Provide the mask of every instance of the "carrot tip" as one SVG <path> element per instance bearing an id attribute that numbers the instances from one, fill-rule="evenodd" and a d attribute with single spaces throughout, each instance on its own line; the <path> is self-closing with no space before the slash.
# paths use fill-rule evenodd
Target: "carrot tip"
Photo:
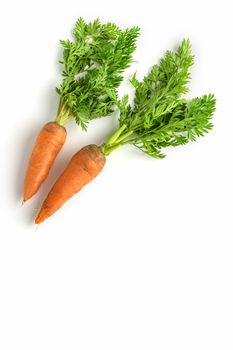
<path id="1" fill-rule="evenodd" d="M 20 206 L 22 207 L 26 201 L 27 200 L 23 199 Z"/>
<path id="2" fill-rule="evenodd" d="M 35 220 L 35 224 L 38 225 L 40 224 L 43 220 L 42 221 L 39 215 L 38 215 Z"/>

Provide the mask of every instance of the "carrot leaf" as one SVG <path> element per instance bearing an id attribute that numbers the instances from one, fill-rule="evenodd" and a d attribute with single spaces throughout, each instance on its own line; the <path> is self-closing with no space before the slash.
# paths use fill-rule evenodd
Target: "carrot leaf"
<path id="1" fill-rule="evenodd" d="M 120 111 L 119 123 L 121 132 L 112 143 L 111 138 L 102 146 L 102 150 L 107 154 L 111 153 L 115 149 L 127 143 L 133 144 L 144 152 L 153 157 L 162 159 L 165 155 L 160 151 L 169 146 L 176 146 L 183 145 L 190 141 L 195 141 L 197 137 L 204 136 L 213 126 L 211 120 L 215 109 L 216 101 L 213 94 L 205 95 L 202 97 L 195 98 L 189 101 L 182 97 L 189 91 L 187 84 L 190 80 L 190 68 L 194 62 L 194 58 L 191 52 L 191 46 L 189 40 L 184 40 L 175 52 L 167 51 L 159 64 L 153 66 L 148 75 L 140 82 L 135 75 L 132 77 L 131 82 L 135 89 L 135 94 L 133 106 L 128 103 L 128 96 L 124 96 L 121 101 L 117 100 L 117 96 L 112 96 Z"/>
<path id="2" fill-rule="evenodd" d="M 63 66 L 63 79 L 61 84 L 57 91 L 61 99 L 61 106 L 66 105 L 66 109 L 70 115 L 74 116 L 78 124 L 86 130 L 89 120 L 107 115 L 113 111 L 114 102 L 106 92 L 115 93 L 122 80 L 122 73 L 129 66 L 132 61 L 132 55 L 136 48 L 136 40 L 139 34 L 139 28 L 135 27 L 121 31 L 115 24 L 111 23 L 101 24 L 99 18 L 87 24 L 82 18 L 79 18 L 73 30 L 73 34 L 74 40 L 61 40 L 61 44 L 63 48 L 63 58 L 61 62 Z"/>

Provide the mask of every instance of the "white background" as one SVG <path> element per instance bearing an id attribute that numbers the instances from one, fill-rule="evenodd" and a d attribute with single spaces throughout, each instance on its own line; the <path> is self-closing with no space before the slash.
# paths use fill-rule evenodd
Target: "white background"
<path id="1" fill-rule="evenodd" d="M 1 177 L 0 290 L 0 350 L 91 350 L 95 349 L 108 350 L 197 350 L 233 350 L 233 282 L 232 165 L 233 138 L 232 133 L 232 61 L 232 20 L 231 1 L 121 1 L 45 1 L 2 1 L 0 14 L 1 56 L 1 139 Z M 68 140 L 42 190 L 27 204 L 21 208 L 23 176 L 36 134 L 45 122 L 54 119 L 58 101 L 54 88 L 59 83 L 61 68 L 57 62 L 62 57 L 58 39 L 69 37 L 71 29 L 79 15 L 90 21 L 99 16 L 102 21 L 114 21 L 121 27 L 136 25 L 141 26 L 141 36 L 135 56 L 136 63 L 126 76 L 137 70 L 140 77 L 157 61 L 165 50 L 177 47 L 183 37 L 190 37 L 197 62 L 192 70 L 191 97 L 214 91 L 217 98 L 217 111 L 214 117 L 214 130 L 198 142 L 166 151 L 167 157 L 163 160 L 153 160 L 130 146 L 123 148 L 109 156 L 105 169 L 99 177 L 65 205 L 61 210 L 35 230 L 33 219 L 46 193 L 73 153 L 85 144 L 103 142 L 117 126 L 115 118 L 105 118 L 91 123 L 87 133 L 83 133 L 73 122 L 68 127 Z M 128 91 L 123 87 L 121 93 Z"/>

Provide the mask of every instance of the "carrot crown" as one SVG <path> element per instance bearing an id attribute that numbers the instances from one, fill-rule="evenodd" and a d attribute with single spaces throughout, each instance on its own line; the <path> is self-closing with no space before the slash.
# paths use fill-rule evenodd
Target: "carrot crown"
<path id="1" fill-rule="evenodd" d="M 60 42 L 63 48 L 63 58 L 60 62 L 63 66 L 63 79 L 60 86 L 57 91 L 60 96 L 60 102 L 56 121 L 60 124 L 64 124 L 70 117 L 74 117 L 76 121 L 83 129 L 87 128 L 88 120 L 108 115 L 113 110 L 114 102 L 109 95 L 116 94 L 116 90 L 122 81 L 122 73 L 129 66 L 132 61 L 132 55 L 136 48 L 136 40 L 139 34 L 139 28 L 135 27 L 121 31 L 114 23 L 101 24 L 99 19 L 94 20 L 93 22 L 87 23 L 80 17 L 76 23 L 73 32 L 74 41 L 62 40 Z"/>

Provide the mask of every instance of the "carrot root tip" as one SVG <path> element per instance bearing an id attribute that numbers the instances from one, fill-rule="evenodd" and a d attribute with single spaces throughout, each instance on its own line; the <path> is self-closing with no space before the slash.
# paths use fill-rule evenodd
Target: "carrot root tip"
<path id="1" fill-rule="evenodd" d="M 35 227 L 35 233 L 38 229 L 40 224 L 36 224 L 38 225 Z"/>

